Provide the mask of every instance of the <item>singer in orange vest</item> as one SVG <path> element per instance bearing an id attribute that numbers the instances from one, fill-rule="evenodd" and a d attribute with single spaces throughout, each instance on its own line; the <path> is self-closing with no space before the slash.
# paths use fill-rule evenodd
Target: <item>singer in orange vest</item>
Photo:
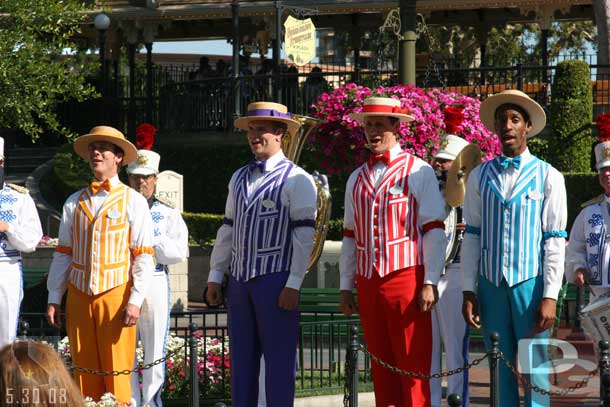
<path id="1" fill-rule="evenodd" d="M 141 194 L 120 182 L 118 175 L 120 168 L 137 159 L 137 150 L 121 132 L 111 127 L 99 126 L 75 140 L 74 147 L 77 154 L 88 161 L 95 179 L 90 186 L 72 194 L 64 204 L 59 233 L 59 242 L 50 268 L 47 286 L 49 291 L 47 315 L 50 324 L 59 327 L 61 323 L 61 300 L 67 289 L 66 310 L 66 325 L 74 365 L 98 371 L 132 370 L 136 343 L 136 325 L 146 290 L 154 269 L 153 254 L 153 227 L 147 201 Z M 121 403 L 131 402 L 130 375 L 100 376 L 75 370 L 75 378 L 83 394 L 97 400 L 106 392 L 112 392 Z"/>
<path id="2" fill-rule="evenodd" d="M 352 114 L 352 118 L 363 124 L 371 158 L 352 173 L 347 182 L 345 197 L 344 236 L 340 261 L 340 306 L 345 316 L 351 316 L 356 310 L 352 293 L 355 281 L 357 286 L 359 311 L 366 343 L 371 354 L 395 367 L 416 373 L 429 374 L 431 366 L 432 339 L 431 310 L 438 299 L 437 287 L 445 260 L 444 204 L 433 169 L 422 160 L 402 150 L 397 140 L 400 123 L 413 120 L 406 110 L 401 108 L 400 101 L 392 98 L 372 97 L 365 100 L 362 112 Z M 431 402 L 429 380 L 398 375 L 374 362 L 372 368 L 376 405 L 382 407 L 429 407 Z"/>

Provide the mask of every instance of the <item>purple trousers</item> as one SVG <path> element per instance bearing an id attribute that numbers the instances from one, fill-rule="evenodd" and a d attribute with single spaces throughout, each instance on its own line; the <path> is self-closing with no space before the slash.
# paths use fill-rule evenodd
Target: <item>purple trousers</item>
<path id="1" fill-rule="evenodd" d="M 293 407 L 294 400 L 296 371 L 296 354 L 300 314 L 298 310 L 286 311 L 279 308 L 278 303 L 280 294 L 286 283 L 289 273 L 281 272 L 258 277 L 245 282 L 239 282 L 230 276 L 228 292 L 228 307 L 231 371 L 232 407 L 252 407 L 257 405 L 260 363 L 261 353 L 265 359 L 265 387 L 267 407 Z"/>

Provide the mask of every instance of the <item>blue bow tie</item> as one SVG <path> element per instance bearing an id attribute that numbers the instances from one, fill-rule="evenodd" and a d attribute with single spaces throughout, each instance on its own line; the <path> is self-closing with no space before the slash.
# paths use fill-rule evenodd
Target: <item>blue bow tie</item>
<path id="1" fill-rule="evenodd" d="M 502 156 L 500 156 L 500 163 L 501 167 L 505 170 L 511 165 L 516 169 L 518 170 L 520 168 L 521 160 L 521 156 L 518 156 L 514 158 L 510 158 Z"/>
<path id="2" fill-rule="evenodd" d="M 258 168 L 261 172 L 261 173 L 265 173 L 266 161 L 254 160 L 253 160 L 249 163 L 249 167 L 250 171 L 252 171 Z"/>

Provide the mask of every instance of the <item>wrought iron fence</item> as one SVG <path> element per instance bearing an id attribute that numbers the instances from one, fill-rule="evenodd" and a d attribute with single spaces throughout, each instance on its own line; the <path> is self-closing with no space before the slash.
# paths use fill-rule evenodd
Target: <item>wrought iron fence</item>
<path id="1" fill-rule="evenodd" d="M 354 69 L 350 66 L 327 66 L 304 73 L 285 71 L 278 74 L 250 75 L 234 78 L 227 76 L 193 80 L 192 67 L 188 69 L 157 67 L 155 71 L 152 122 L 165 132 L 198 132 L 230 130 L 235 117 L 245 111 L 247 104 L 256 100 L 272 100 L 276 87 L 281 102 L 287 105 L 290 111 L 299 114 L 311 114 L 311 107 L 320 95 L 351 82 L 370 87 L 398 84 L 396 70 Z M 450 68 L 440 65 L 417 71 L 416 85 L 423 88 L 438 87 L 484 100 L 488 95 L 507 89 L 520 89 L 541 104 L 549 115 L 552 96 L 552 87 L 556 66 L 532 66 L 518 65 L 506 67 Z M 138 123 L 146 120 L 146 99 L 143 72 L 139 72 L 137 85 L 131 98 L 123 81 L 116 95 L 110 94 L 103 100 L 95 100 L 76 107 L 69 105 L 63 108 L 62 120 L 76 130 L 80 130 L 84 125 L 73 125 L 84 121 L 87 111 L 103 116 L 104 121 L 126 130 L 129 122 Z M 610 110 L 610 66 L 591 65 L 591 80 L 593 93 L 594 115 Z M 89 127 L 93 120 L 86 120 Z"/>

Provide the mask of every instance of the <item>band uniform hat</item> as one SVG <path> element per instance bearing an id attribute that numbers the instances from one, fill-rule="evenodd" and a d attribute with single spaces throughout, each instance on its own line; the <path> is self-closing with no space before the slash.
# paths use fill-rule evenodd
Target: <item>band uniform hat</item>
<path id="1" fill-rule="evenodd" d="M 531 124 L 531 129 L 527 136 L 529 139 L 542 131 L 546 124 L 546 115 L 543 108 L 535 101 L 522 91 L 516 90 L 505 90 L 486 99 L 480 104 L 480 115 L 481 121 L 491 132 L 495 132 L 495 113 L 498 108 L 505 104 L 511 104 L 518 105 L 528 113 Z"/>
<path id="2" fill-rule="evenodd" d="M 440 143 L 440 146 L 438 151 L 434 158 L 436 159 L 440 159 L 455 160 L 457 156 L 462 150 L 465 147 L 471 143 L 462 138 L 456 135 L 448 134 L 443 137 Z"/>
<path id="3" fill-rule="evenodd" d="M 369 97 L 364 100 L 362 111 L 349 114 L 350 118 L 359 122 L 363 125 L 364 123 L 364 119 L 368 116 L 382 116 L 398 118 L 400 122 L 409 122 L 414 120 L 413 116 L 409 115 L 408 109 L 402 108 L 400 100 L 392 98 L 382 97 Z"/>
<path id="4" fill-rule="evenodd" d="M 74 150 L 82 159 L 89 160 L 88 147 L 91 143 L 99 141 L 109 142 L 117 146 L 122 149 L 124 153 L 122 165 L 126 165 L 136 160 L 138 153 L 136 147 L 126 139 L 122 132 L 110 126 L 96 126 L 90 130 L 90 132 L 77 138 L 74 143 Z"/>
<path id="5" fill-rule="evenodd" d="M 262 101 L 248 104 L 247 111 L 243 117 L 239 118 L 234 121 L 234 126 L 239 129 L 247 131 L 249 123 L 256 120 L 266 120 L 280 122 L 286 124 L 288 132 L 293 135 L 297 132 L 301 125 L 299 122 L 293 119 L 286 106 L 282 104 L 271 102 Z"/>
<path id="6" fill-rule="evenodd" d="M 605 113 L 597 116 L 596 121 L 597 135 L 599 142 L 594 149 L 596 163 L 595 165 L 597 170 L 607 167 L 610 167 L 610 113 Z"/>
<path id="7" fill-rule="evenodd" d="M 128 174 L 148 176 L 151 175 L 157 175 L 159 171 L 158 171 L 160 159 L 160 155 L 154 151 L 143 149 L 137 151 L 137 156 L 136 160 L 128 164 L 126 171 Z"/>

